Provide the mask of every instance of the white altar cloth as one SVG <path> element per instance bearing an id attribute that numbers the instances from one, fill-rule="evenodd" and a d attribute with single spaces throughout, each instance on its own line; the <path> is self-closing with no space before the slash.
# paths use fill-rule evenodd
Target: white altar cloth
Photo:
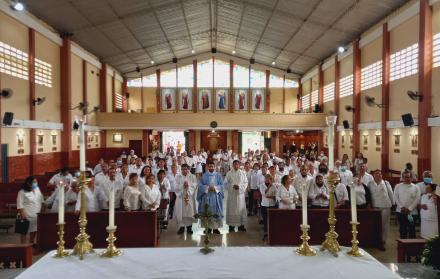
<path id="1" fill-rule="evenodd" d="M 191 248 L 140 248 L 122 249 L 123 253 L 120 257 L 109 259 L 100 257 L 96 254 L 88 254 L 82 262 L 75 255 L 60 259 L 51 258 L 54 252 L 50 252 L 21 274 L 18 278 L 53 278 L 57 279 L 80 278 L 172 278 L 231 278 L 274 278 L 278 279 L 285 278 L 318 278 L 333 279 L 340 278 L 357 279 L 366 278 L 370 279 L 389 278 L 400 278 L 366 252 L 364 257 L 355 258 L 347 255 L 348 248 L 343 247 L 337 258 L 326 252 L 318 252 L 317 256 L 311 257 L 300 256 L 294 253 L 294 247 L 215 247 L 215 252 L 208 255 L 201 254 L 196 246 Z"/>

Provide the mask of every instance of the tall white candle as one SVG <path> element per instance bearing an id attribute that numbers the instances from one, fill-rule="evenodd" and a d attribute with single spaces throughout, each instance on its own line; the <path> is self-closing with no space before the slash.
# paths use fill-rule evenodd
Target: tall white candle
<path id="1" fill-rule="evenodd" d="M 302 225 L 307 226 L 307 195 L 306 186 L 305 182 L 302 186 L 301 195 L 302 193 Z"/>
<path id="2" fill-rule="evenodd" d="M 80 136 L 79 134 L 79 139 L 80 153 L 79 151 L 80 159 L 80 171 L 82 172 L 86 171 L 86 155 L 85 140 L 84 125 L 83 120 L 80 120 L 79 125 L 79 130 Z"/>
<path id="3" fill-rule="evenodd" d="M 328 126 L 328 169 L 333 171 L 334 167 L 334 128 L 336 124 L 337 116 L 335 115 L 330 115 L 326 117 L 326 122 Z"/>
<path id="4" fill-rule="evenodd" d="M 350 194 L 351 206 L 352 222 L 357 223 L 357 215 L 356 198 L 356 190 L 355 188 L 356 186 L 353 182 L 351 185 Z"/>
<path id="5" fill-rule="evenodd" d="M 62 181 L 60 181 L 58 188 L 58 223 L 60 224 L 64 224 L 64 208 L 65 210 L 64 203 L 64 182 Z"/>
<path id="6" fill-rule="evenodd" d="M 115 216 L 115 190 L 113 186 L 110 191 L 109 204 L 109 227 L 113 228 L 115 226 L 114 222 Z"/>

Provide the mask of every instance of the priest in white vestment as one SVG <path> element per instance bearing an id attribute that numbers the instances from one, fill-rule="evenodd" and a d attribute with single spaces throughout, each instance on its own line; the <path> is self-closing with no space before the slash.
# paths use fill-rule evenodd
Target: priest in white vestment
<path id="1" fill-rule="evenodd" d="M 195 199 L 195 195 L 197 191 L 197 180 L 196 176 L 190 173 L 190 167 L 186 164 L 182 165 L 181 173 L 176 176 L 175 186 L 174 188 L 176 196 L 176 200 L 174 210 L 174 216 L 177 222 L 179 229 L 177 233 L 179 234 L 183 234 L 186 226 L 186 234 L 193 234 L 192 225 L 195 221 L 194 216 L 196 214 Z"/>
<path id="2" fill-rule="evenodd" d="M 227 199 L 226 218 L 226 223 L 229 227 L 229 232 L 234 232 L 236 227 L 238 227 L 238 231 L 246 231 L 245 225 L 246 225 L 247 212 L 246 208 L 245 195 L 247 188 L 248 182 L 246 172 L 240 169 L 240 164 L 238 160 L 233 161 L 233 169 L 227 173 L 224 182 L 228 195 Z"/>

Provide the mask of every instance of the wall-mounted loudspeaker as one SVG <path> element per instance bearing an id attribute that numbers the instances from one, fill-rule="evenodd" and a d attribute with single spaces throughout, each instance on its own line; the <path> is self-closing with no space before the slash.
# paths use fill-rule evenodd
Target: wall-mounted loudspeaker
<path id="1" fill-rule="evenodd" d="M 3 120 L 3 124 L 9 126 L 12 124 L 13 120 L 13 118 L 14 114 L 11 112 L 5 112 L 4 115 Z"/>
<path id="2" fill-rule="evenodd" d="M 172 60 L 173 63 L 177 63 L 178 59 L 175 57 L 173 57 Z"/>
<path id="3" fill-rule="evenodd" d="M 344 129 L 349 129 L 350 127 L 349 123 L 346 119 L 345 121 L 344 119 L 343 124 Z"/>
<path id="4" fill-rule="evenodd" d="M 409 127 L 414 125 L 414 120 L 411 113 L 406 113 L 408 114 L 404 114 L 401 116 L 402 118 L 403 123 L 405 127 Z"/>
<path id="5" fill-rule="evenodd" d="M 313 112 L 316 113 L 317 113 L 321 112 L 321 108 L 319 104 L 315 104 Z"/>
<path id="6" fill-rule="evenodd" d="M 255 59 L 254 58 L 250 58 L 250 64 L 255 64 Z"/>
<path id="7" fill-rule="evenodd" d="M 217 51 L 217 49 L 216 48 L 212 48 L 211 51 L 212 53 L 216 53 Z"/>

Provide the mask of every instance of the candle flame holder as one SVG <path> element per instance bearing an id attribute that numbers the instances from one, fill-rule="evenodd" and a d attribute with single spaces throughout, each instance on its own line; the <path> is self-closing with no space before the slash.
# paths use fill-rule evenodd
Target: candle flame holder
<path id="1" fill-rule="evenodd" d="M 59 240 L 57 241 L 57 245 L 58 245 L 56 253 L 52 256 L 55 258 L 63 258 L 69 255 L 69 253 L 65 250 L 64 243 L 65 245 L 64 236 L 64 223 L 59 223 L 57 224 L 58 228 L 58 232 Z"/>
<path id="2" fill-rule="evenodd" d="M 357 238 L 358 230 L 357 232 L 357 227 L 359 224 L 359 222 L 350 222 L 350 223 L 352 226 L 352 230 L 353 238 L 351 242 L 352 243 L 352 247 L 351 250 L 347 252 L 348 255 L 356 257 L 360 257 L 364 254 L 360 251 L 358 246 L 359 242 Z"/>
<path id="3" fill-rule="evenodd" d="M 115 226 L 113 227 L 107 227 L 108 236 L 106 239 L 106 240 L 108 243 L 108 245 L 106 249 L 101 255 L 101 257 L 105 257 L 110 258 L 120 256 L 122 253 L 122 251 L 118 249 L 117 248 L 114 243 L 116 241 L 115 232 L 117 227 Z"/>

